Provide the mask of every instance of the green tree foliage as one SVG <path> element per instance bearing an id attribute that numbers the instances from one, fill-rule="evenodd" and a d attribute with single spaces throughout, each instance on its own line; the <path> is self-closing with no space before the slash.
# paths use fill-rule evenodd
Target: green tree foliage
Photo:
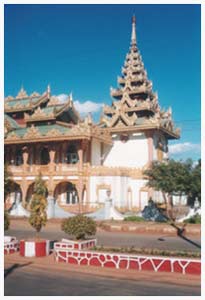
<path id="1" fill-rule="evenodd" d="M 8 171 L 8 167 L 5 163 L 4 168 L 4 201 L 5 203 L 6 198 L 11 191 L 13 190 L 14 186 L 14 182 L 11 178 L 12 175 L 11 172 Z"/>
<path id="2" fill-rule="evenodd" d="M 190 198 L 193 203 L 197 195 L 200 202 L 201 198 L 201 183 L 200 185 L 201 179 L 201 165 L 200 161 L 195 167 L 190 159 L 184 162 L 171 160 L 163 162 L 154 161 L 149 169 L 144 172 L 144 174 L 148 179 L 148 186 L 152 187 L 156 190 L 162 191 L 166 204 L 168 202 L 172 194 L 176 194 L 180 195 L 185 194 Z"/>
<path id="3" fill-rule="evenodd" d="M 64 232 L 73 236 L 77 239 L 77 240 L 82 239 L 82 240 L 86 238 L 86 236 L 90 236 L 95 235 L 96 231 L 96 222 L 92 219 L 86 216 L 80 214 L 73 217 L 71 217 L 62 221 L 61 228 Z"/>
<path id="4" fill-rule="evenodd" d="M 190 184 L 191 185 L 187 186 L 187 192 L 189 196 L 189 204 L 192 205 L 193 205 L 195 199 L 198 198 L 198 199 L 201 204 L 201 160 L 199 160 L 197 164 L 193 167 L 191 175 Z"/>
<path id="5" fill-rule="evenodd" d="M 31 214 L 29 218 L 29 222 L 35 229 L 38 234 L 41 230 L 42 226 L 45 226 L 47 221 L 47 212 L 46 214 L 47 201 L 46 197 L 47 189 L 41 175 L 40 175 L 36 177 L 36 178 L 34 186 L 34 193 L 30 204 Z"/>
<path id="6" fill-rule="evenodd" d="M 5 210 L 4 211 L 4 231 L 8 230 L 9 229 L 10 223 L 8 212 Z"/>

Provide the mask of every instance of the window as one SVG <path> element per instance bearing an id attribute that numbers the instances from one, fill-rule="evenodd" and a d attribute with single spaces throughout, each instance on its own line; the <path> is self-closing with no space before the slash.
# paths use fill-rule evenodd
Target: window
<path id="1" fill-rule="evenodd" d="M 68 147 L 66 158 L 66 162 L 69 164 L 75 164 L 77 163 L 79 159 L 76 147 L 74 146 L 76 145 L 72 145 Z"/>
<path id="2" fill-rule="evenodd" d="M 40 161 L 41 165 L 47 165 L 50 161 L 49 153 L 47 148 L 45 147 L 41 150 L 40 155 Z"/>
<path id="3" fill-rule="evenodd" d="M 23 150 L 19 149 L 16 151 L 15 158 L 15 165 L 18 166 L 22 165 L 23 163 L 23 158 L 22 151 Z"/>

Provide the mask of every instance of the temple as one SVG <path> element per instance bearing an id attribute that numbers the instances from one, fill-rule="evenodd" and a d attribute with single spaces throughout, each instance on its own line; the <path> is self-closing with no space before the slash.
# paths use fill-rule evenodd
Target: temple
<path id="1" fill-rule="evenodd" d="M 146 179 L 143 174 L 144 170 L 149 167 L 153 160 L 161 161 L 168 158 L 168 140 L 180 138 L 180 131 L 174 127 L 171 108 L 166 111 L 161 110 L 158 101 L 158 95 L 153 90 L 152 82 L 148 78 L 137 44 L 136 31 L 136 21 L 134 16 L 132 20 L 131 44 L 122 69 L 122 74 L 118 79 L 119 88 L 110 90 L 113 101 L 111 105 L 104 105 L 102 114 L 99 123 L 95 124 L 90 115 L 82 119 L 74 106 L 72 95 L 68 96 L 67 100 L 63 103 L 56 97 L 51 95 L 51 90 L 49 86 L 42 95 L 35 92 L 30 95 L 22 88 L 16 97 L 8 96 L 5 100 L 5 161 L 15 183 L 14 189 L 6 199 L 6 207 L 11 207 L 18 199 L 24 208 L 29 210 L 29 204 L 33 193 L 35 177 L 40 173 L 46 182 L 48 197 L 52 198 L 66 212 L 94 212 L 103 207 L 109 194 L 113 207 L 120 212 L 138 212 L 142 210 L 150 197 L 159 201 L 159 194 L 146 186 Z"/>

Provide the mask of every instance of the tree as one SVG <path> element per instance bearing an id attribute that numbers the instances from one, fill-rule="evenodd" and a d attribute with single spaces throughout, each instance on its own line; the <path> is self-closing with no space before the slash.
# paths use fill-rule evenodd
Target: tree
<path id="1" fill-rule="evenodd" d="M 201 204 L 201 160 L 198 160 L 197 164 L 193 167 L 191 175 L 190 185 L 187 188 L 187 192 L 189 197 L 188 198 L 189 205 L 193 206 L 195 200 L 197 197 L 199 201 Z"/>
<path id="2" fill-rule="evenodd" d="M 194 197 L 200 193 L 200 166 L 193 167 L 193 163 L 190 159 L 184 162 L 171 160 L 163 162 L 154 161 L 149 169 L 144 172 L 144 174 L 148 179 L 148 186 L 153 187 L 154 189 L 162 192 L 165 202 L 169 206 L 171 203 L 171 196 L 175 193 L 179 195 L 185 194 L 190 197 Z"/>
<path id="3" fill-rule="evenodd" d="M 4 231 L 8 230 L 9 229 L 10 223 L 8 212 L 5 210 L 4 211 Z"/>
<path id="4" fill-rule="evenodd" d="M 14 186 L 14 182 L 11 178 L 12 175 L 10 171 L 8 171 L 8 167 L 6 163 L 4 166 L 4 203 L 6 200 L 6 198 L 11 191 L 12 191 Z"/>
<path id="5" fill-rule="evenodd" d="M 30 223 L 32 227 L 34 227 L 37 233 L 38 234 L 41 230 L 42 226 L 45 226 L 47 221 L 47 212 L 46 214 L 47 201 L 46 197 L 47 189 L 45 184 L 42 178 L 41 173 L 40 175 L 36 177 L 34 187 L 34 193 L 32 198 L 30 207 L 31 211 L 31 214 L 29 218 L 29 223 Z"/>

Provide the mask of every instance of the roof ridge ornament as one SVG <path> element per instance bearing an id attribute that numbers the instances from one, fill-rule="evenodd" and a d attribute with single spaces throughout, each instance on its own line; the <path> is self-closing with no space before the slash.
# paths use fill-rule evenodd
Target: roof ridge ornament
<path id="1" fill-rule="evenodd" d="M 20 90 L 17 95 L 16 98 L 17 99 L 27 98 L 28 96 L 26 91 L 24 90 L 23 85 L 22 85 Z"/>

